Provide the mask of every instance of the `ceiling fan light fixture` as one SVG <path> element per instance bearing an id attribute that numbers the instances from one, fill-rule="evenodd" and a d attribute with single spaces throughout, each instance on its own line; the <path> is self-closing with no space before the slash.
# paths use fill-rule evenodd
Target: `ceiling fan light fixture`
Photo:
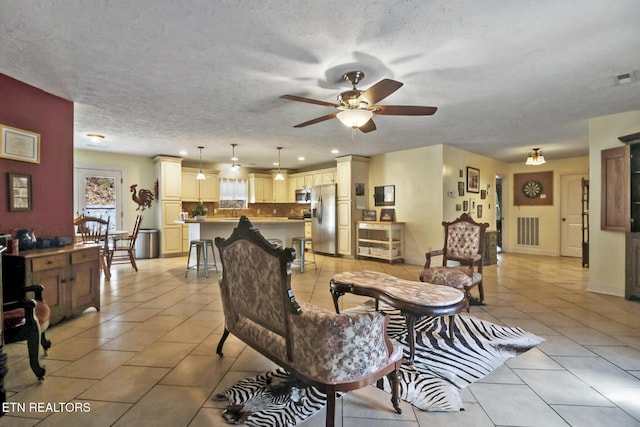
<path id="1" fill-rule="evenodd" d="M 346 109 L 339 112 L 336 117 L 346 126 L 352 128 L 358 128 L 362 126 L 368 122 L 371 118 L 373 116 L 373 112 L 369 110 L 353 109 Z"/>
<path id="2" fill-rule="evenodd" d="M 538 148 L 532 148 L 533 151 L 528 154 L 525 164 L 528 165 L 540 165 L 545 163 L 545 159 L 542 151 Z"/>
<path id="3" fill-rule="evenodd" d="M 280 166 L 281 160 L 281 151 L 283 147 L 277 147 L 278 151 L 278 172 L 277 174 L 274 178 L 274 180 L 279 181 L 284 181 L 285 179 L 281 172 Z"/>
<path id="4" fill-rule="evenodd" d="M 203 146 L 199 146 L 198 148 L 200 152 L 200 167 L 199 172 L 196 176 L 196 180 L 205 180 L 206 178 L 202 170 L 202 149 L 204 148 Z"/>

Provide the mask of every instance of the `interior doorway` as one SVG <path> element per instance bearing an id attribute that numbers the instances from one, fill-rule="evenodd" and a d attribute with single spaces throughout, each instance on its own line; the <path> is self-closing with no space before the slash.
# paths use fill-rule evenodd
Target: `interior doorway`
<path id="1" fill-rule="evenodd" d="M 122 230 L 124 213 L 123 210 L 123 198 L 122 188 L 123 182 L 122 175 L 122 171 L 116 170 L 95 169 L 89 168 L 74 168 L 74 188 L 75 186 L 74 208 L 75 216 L 83 215 L 99 217 L 105 219 L 109 218 L 110 229 Z"/>
<path id="2" fill-rule="evenodd" d="M 561 218 L 560 227 L 560 256 L 578 257 L 582 257 L 582 179 L 589 176 L 585 174 L 577 174 L 573 175 L 561 175 L 560 214 Z"/>

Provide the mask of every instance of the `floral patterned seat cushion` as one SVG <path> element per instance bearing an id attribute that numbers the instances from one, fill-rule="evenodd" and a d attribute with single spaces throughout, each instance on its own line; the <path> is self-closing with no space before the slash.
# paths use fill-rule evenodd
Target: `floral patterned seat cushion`
<path id="1" fill-rule="evenodd" d="M 439 285 L 444 285 L 453 287 L 457 289 L 463 289 L 472 287 L 481 281 L 482 277 L 480 273 L 474 272 L 472 276 L 469 276 L 467 272 L 468 267 L 457 268 L 455 267 L 431 267 L 422 271 L 420 275 L 420 280 L 424 282 Z"/>

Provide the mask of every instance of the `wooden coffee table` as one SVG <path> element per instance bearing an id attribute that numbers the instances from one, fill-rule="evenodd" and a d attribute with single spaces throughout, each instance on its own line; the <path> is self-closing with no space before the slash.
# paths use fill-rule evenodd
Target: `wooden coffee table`
<path id="1" fill-rule="evenodd" d="M 467 309 L 468 303 L 461 291 L 450 287 L 415 281 L 403 280 L 385 273 L 370 271 L 355 271 L 336 274 L 330 281 L 330 290 L 336 311 L 339 314 L 338 299 L 346 293 L 376 298 L 376 307 L 380 301 L 400 310 L 406 319 L 410 352 L 409 362 L 412 363 L 415 355 L 415 323 L 417 319 L 426 316 L 434 316 L 453 315 Z"/>

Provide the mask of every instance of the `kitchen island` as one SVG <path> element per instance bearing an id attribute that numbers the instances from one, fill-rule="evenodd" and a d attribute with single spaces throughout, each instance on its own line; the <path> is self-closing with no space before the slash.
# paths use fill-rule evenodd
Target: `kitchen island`
<path id="1" fill-rule="evenodd" d="M 258 229 L 263 236 L 267 239 L 278 239 L 282 241 L 284 246 L 291 247 L 292 237 L 305 237 L 305 220 L 299 219 L 291 219 L 284 217 L 257 217 L 253 218 L 249 218 L 254 227 Z M 210 239 L 214 239 L 217 237 L 227 238 L 232 234 L 233 230 L 239 222 L 239 218 L 208 218 L 204 221 L 198 221 L 190 219 L 178 222 L 184 223 L 189 225 L 189 240 Z"/>

